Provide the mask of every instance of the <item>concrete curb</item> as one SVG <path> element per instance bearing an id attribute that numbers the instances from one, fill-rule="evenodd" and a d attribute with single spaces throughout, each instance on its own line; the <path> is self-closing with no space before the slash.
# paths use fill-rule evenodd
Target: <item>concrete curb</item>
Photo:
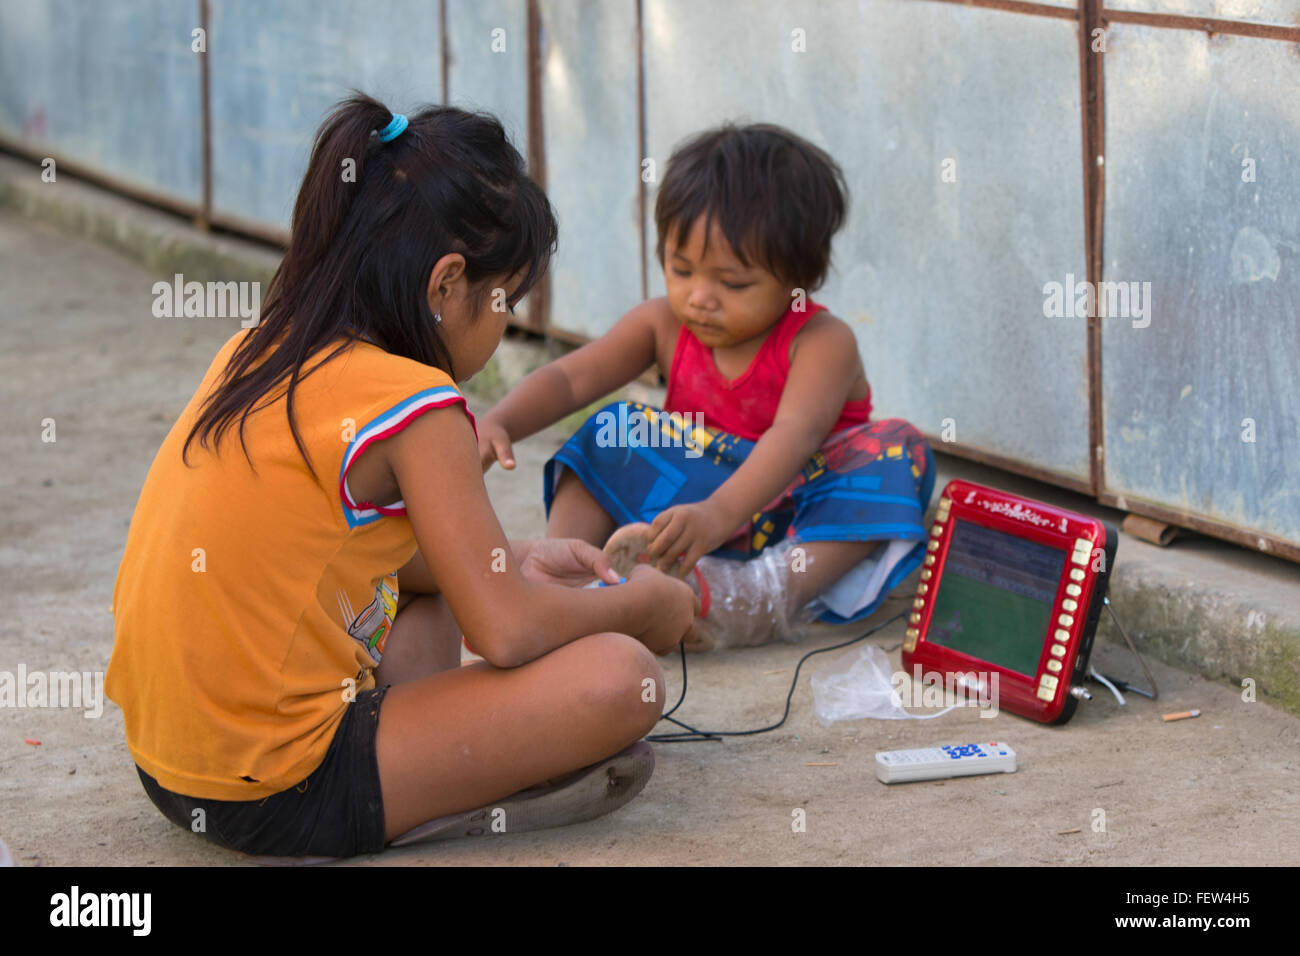
<path id="1" fill-rule="evenodd" d="M 1292 564 L 1189 533 L 1165 549 L 1122 534 L 1110 591 L 1115 609 L 1140 652 L 1210 679 L 1241 687 L 1250 680 L 1256 695 L 1300 716 L 1300 576 Z M 62 175 L 55 184 L 41 182 L 39 165 L 0 154 L 0 207 L 74 235 L 95 238 L 167 278 L 178 272 L 198 281 L 269 281 L 281 256 L 278 251 L 251 241 L 201 232 L 174 216 L 135 203 Z M 958 476 L 1105 518 L 1117 526 L 1124 515 L 1076 494 L 943 454 L 937 487 Z M 524 375 L 553 357 L 547 344 L 507 339 L 472 386 L 476 404 L 487 408 Z M 1112 623 L 1104 616 L 1099 638 L 1124 646 Z M 643 401 L 656 401 L 654 391 L 632 385 L 627 395 Z M 1141 670 L 1134 660 L 1122 673 L 1140 685 Z M 575 428 L 583 418 L 575 414 L 570 422 Z"/>
<path id="2" fill-rule="evenodd" d="M 40 179 L 41 167 L 31 162 L 0 154 L 0 206 L 68 233 L 98 240 L 167 278 L 179 272 L 196 281 L 256 281 L 268 284 L 279 262 L 281 253 L 259 243 L 200 231 L 179 217 L 147 207 L 59 173 L 55 183 L 45 183 Z"/>

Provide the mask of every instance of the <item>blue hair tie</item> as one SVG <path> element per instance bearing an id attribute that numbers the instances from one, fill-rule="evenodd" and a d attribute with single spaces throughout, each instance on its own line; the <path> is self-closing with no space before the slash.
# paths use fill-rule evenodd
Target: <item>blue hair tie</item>
<path id="1" fill-rule="evenodd" d="M 381 143 L 386 143 L 391 141 L 400 135 L 408 126 L 408 118 L 402 114 L 393 114 L 392 119 L 387 126 L 382 129 L 377 131 Z"/>

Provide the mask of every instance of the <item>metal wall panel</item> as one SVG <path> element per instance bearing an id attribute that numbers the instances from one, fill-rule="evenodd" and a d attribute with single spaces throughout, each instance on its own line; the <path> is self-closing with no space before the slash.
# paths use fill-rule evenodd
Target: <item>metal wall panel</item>
<path id="1" fill-rule="evenodd" d="M 446 0 L 446 17 L 448 64 L 448 102 L 463 108 L 485 110 L 500 118 L 511 141 L 523 155 L 527 157 L 527 5 L 525 0 Z"/>
<path id="2" fill-rule="evenodd" d="M 307 164 L 314 133 L 332 106 L 354 88 L 376 97 L 397 111 L 441 101 L 441 41 L 436 0 L 385 0 L 380 16 L 374 6 L 346 0 L 282 0 L 271 6 L 252 0 L 211 0 L 211 33 L 209 40 L 212 92 L 213 211 L 285 229 Z"/>
<path id="3" fill-rule="evenodd" d="M 78 2 L 74 0 L 0 0 L 0 132 L 38 149 L 46 149 L 131 184 L 198 206 L 201 196 L 199 55 L 191 51 L 191 31 L 197 27 L 198 2 L 148 0 L 127 4 Z"/>
<path id="4" fill-rule="evenodd" d="M 1300 542 L 1300 61 L 1290 43 L 1116 24 L 1111 27 L 1105 63 L 1107 145 L 1104 279 L 1151 282 L 1153 305 L 1148 328 L 1109 318 L 1102 326 L 1106 489 Z"/>
<path id="5" fill-rule="evenodd" d="M 489 112 L 500 120 L 511 142 L 524 158 L 528 159 L 528 29 L 526 0 L 446 0 L 447 101 L 458 107 Z M 516 312 L 526 327 L 532 325 L 534 291 L 520 305 Z"/>
<path id="6" fill-rule="evenodd" d="M 727 119 L 779 122 L 828 150 L 843 166 L 853 195 L 849 224 L 834 245 L 836 272 L 817 298 L 854 327 L 880 416 L 897 415 L 938 436 L 950 419 L 958 442 L 1082 480 L 1088 477 L 1088 414 L 1085 321 L 1044 318 L 1044 284 L 1085 275 L 1077 25 L 1072 21 L 949 4 L 886 0 L 820 3 L 646 1 L 645 44 L 648 151 L 661 165 L 684 136 Z M 792 52 L 792 30 L 803 28 L 807 53 Z M 661 268 L 651 261 L 652 295 L 663 290 Z M 946 159 L 955 160 L 956 182 L 942 181 Z M 647 245 L 652 258 L 655 240 L 651 221 Z"/>
<path id="7" fill-rule="evenodd" d="M 1213 17 L 1222 19 L 1290 26 L 1300 25 L 1300 4 L 1295 0 L 1105 0 L 1105 7 L 1110 10 L 1163 13 Z"/>
<path id="8" fill-rule="evenodd" d="M 546 43 L 543 82 L 544 132 L 549 192 L 560 222 L 560 244 L 551 268 L 551 327 L 595 339 L 607 331 L 626 310 L 641 300 L 641 240 L 639 210 L 640 160 L 638 138 L 636 0 L 544 0 L 541 7 Z"/>

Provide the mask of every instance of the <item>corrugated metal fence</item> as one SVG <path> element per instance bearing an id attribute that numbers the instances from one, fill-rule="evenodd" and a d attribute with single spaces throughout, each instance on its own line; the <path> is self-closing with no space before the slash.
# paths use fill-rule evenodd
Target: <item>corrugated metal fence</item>
<path id="1" fill-rule="evenodd" d="M 282 242 L 315 127 L 331 104 L 355 86 L 400 109 L 439 100 L 496 112 L 547 188 L 561 217 L 561 248 L 546 288 L 522 323 L 569 340 L 598 336 L 642 296 L 663 291 L 650 214 L 657 178 L 675 143 L 721 120 L 777 121 L 823 146 L 843 164 L 854 196 L 849 226 L 836 243 L 834 274 L 817 297 L 855 327 L 880 414 L 908 417 L 946 450 L 1092 494 L 1102 501 L 1300 561 L 1300 0 L 388 0 L 379 6 L 347 0 L 206 0 L 87 4 L 71 0 L 0 0 L 0 146 L 35 158 L 52 155 L 68 169 L 207 223 Z"/>

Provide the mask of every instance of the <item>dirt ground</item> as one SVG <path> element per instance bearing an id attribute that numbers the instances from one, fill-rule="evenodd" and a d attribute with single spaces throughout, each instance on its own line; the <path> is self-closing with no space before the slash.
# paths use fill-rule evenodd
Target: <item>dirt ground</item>
<path id="1" fill-rule="evenodd" d="M 833 654 L 805 666 L 787 725 L 774 733 L 716 743 L 658 745 L 656 774 L 642 795 L 616 814 L 575 827 L 394 850 L 353 861 L 356 865 L 813 864 L 1293 865 L 1300 862 L 1300 720 L 1262 703 L 1243 702 L 1238 690 L 1151 663 L 1162 692 L 1158 704 L 1134 696 L 1125 708 L 1100 695 L 1063 728 L 1048 728 L 1006 713 L 989 720 L 966 708 L 929 721 L 859 721 L 823 728 L 813 719 L 807 674 Z M 111 592 L 132 509 L 155 450 L 235 320 L 153 318 L 151 284 L 161 278 L 91 242 L 70 238 L 0 213 L 0 391 L 5 442 L 2 463 L 0 671 L 104 670 L 112 648 Z M 239 864 L 246 862 L 167 822 L 143 794 L 125 745 L 120 711 L 109 702 L 96 720 L 74 710 L 0 708 L 0 833 L 18 865 Z M 679 715 L 699 727 L 742 730 L 779 718 L 796 659 L 821 640 L 690 658 L 690 695 Z M 1021 757 L 1018 773 L 888 787 L 873 778 L 874 751 L 993 739 L 1009 742 Z M 520 467 L 512 474 L 493 469 L 487 483 L 504 525 L 514 538 L 542 531 L 541 465 L 564 436 L 554 430 L 516 447 Z M 1100 670 L 1141 678 L 1130 656 L 1106 644 L 1094 655 Z M 1196 707 L 1202 718 L 1165 724 L 1159 714 Z M 872 639 L 894 649 L 903 633 L 899 622 Z M 671 701 L 681 685 L 675 659 L 665 661 Z M 56 441 L 41 441 L 46 418 L 56 420 Z M 805 811 L 806 833 L 794 830 L 795 810 Z"/>

